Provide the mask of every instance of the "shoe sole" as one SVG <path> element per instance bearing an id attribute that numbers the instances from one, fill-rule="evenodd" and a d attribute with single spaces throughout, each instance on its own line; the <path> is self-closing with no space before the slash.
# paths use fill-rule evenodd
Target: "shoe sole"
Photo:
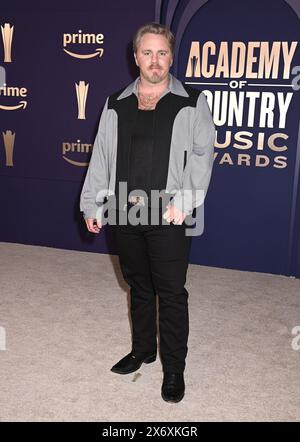
<path id="1" fill-rule="evenodd" d="M 155 356 L 151 356 L 147 358 L 143 361 L 142 361 L 140 365 L 133 370 L 128 371 L 124 371 L 117 369 L 111 368 L 111 371 L 118 374 L 128 374 L 132 373 L 136 371 L 140 368 L 143 363 L 148 364 L 154 362 L 156 359 L 156 354 Z"/>
<path id="2" fill-rule="evenodd" d="M 176 403 L 180 402 L 183 398 L 184 396 L 184 392 L 182 395 L 175 400 L 171 400 L 167 398 L 162 394 L 161 395 L 164 401 L 171 403 Z"/>

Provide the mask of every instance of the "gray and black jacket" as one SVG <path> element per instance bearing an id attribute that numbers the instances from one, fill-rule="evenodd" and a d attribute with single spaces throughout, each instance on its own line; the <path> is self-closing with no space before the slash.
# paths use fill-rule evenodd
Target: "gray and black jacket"
<path id="1" fill-rule="evenodd" d="M 209 184 L 213 165 L 215 134 L 215 127 L 205 94 L 198 90 L 184 84 L 175 77 L 169 73 L 169 86 L 159 100 L 155 108 L 154 127 L 155 140 L 153 148 L 152 177 L 152 188 L 172 195 L 171 203 L 187 214 L 191 214 L 195 208 L 203 203 Z M 118 183 L 126 181 L 128 176 L 128 155 L 130 148 L 131 131 L 133 127 L 138 108 L 137 91 L 138 77 L 134 82 L 107 98 L 100 120 L 88 169 L 80 197 L 80 209 L 83 213 L 84 218 L 101 218 L 103 205 L 111 195 L 117 196 Z"/>

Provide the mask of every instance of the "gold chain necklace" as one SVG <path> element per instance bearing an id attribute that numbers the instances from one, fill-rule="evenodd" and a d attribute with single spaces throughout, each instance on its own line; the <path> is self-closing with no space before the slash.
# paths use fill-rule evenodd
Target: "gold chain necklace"
<path id="1" fill-rule="evenodd" d="M 144 94 L 140 92 L 140 88 L 138 83 L 138 95 L 139 105 L 147 110 L 149 110 L 154 108 L 156 103 L 160 96 L 159 94 L 153 94 L 155 95 L 149 94 Z"/>

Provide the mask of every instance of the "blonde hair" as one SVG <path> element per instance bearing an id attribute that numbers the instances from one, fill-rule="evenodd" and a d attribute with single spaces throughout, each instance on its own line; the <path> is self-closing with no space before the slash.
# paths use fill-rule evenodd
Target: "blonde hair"
<path id="1" fill-rule="evenodd" d="M 175 38 L 172 32 L 165 26 L 155 22 L 151 22 L 144 25 L 138 29 L 134 35 L 133 40 L 133 49 L 134 53 L 137 53 L 137 50 L 141 39 L 146 33 L 150 33 L 159 35 L 163 35 L 167 40 L 172 54 L 173 56 L 175 43 Z"/>

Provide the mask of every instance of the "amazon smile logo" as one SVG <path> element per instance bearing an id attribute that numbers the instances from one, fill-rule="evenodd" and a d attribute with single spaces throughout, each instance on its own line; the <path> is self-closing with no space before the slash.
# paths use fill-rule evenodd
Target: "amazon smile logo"
<path id="1" fill-rule="evenodd" d="M 78 159 L 80 159 L 82 153 L 86 156 L 86 155 L 91 153 L 93 148 L 93 144 L 86 143 L 82 143 L 79 139 L 75 142 L 63 142 L 62 145 L 62 156 L 64 160 L 71 164 L 75 166 L 81 167 L 85 167 L 88 166 L 89 162 L 78 161 Z M 73 159 L 69 157 L 73 155 Z"/>
<path id="2" fill-rule="evenodd" d="M 84 59 L 88 59 L 97 57 L 101 58 L 105 50 L 101 47 L 98 47 L 93 50 L 93 52 L 86 54 L 80 54 L 76 52 L 66 49 L 67 46 L 71 44 L 82 45 L 92 45 L 90 44 L 99 45 L 103 45 L 104 41 L 104 34 L 98 34 L 82 33 L 82 30 L 78 30 L 78 33 L 74 34 L 68 34 L 70 33 L 63 34 L 63 49 L 66 54 L 75 58 Z"/>
<path id="3" fill-rule="evenodd" d="M 27 100 L 19 100 L 19 103 L 15 105 L 10 105 L 2 104 L 2 97 L 15 97 L 26 98 L 27 96 L 27 88 L 21 87 L 23 88 L 15 87 L 9 87 L 5 84 L 3 84 L 5 85 L 0 87 L 0 110 L 12 111 L 21 109 L 25 109 L 27 106 Z"/>

